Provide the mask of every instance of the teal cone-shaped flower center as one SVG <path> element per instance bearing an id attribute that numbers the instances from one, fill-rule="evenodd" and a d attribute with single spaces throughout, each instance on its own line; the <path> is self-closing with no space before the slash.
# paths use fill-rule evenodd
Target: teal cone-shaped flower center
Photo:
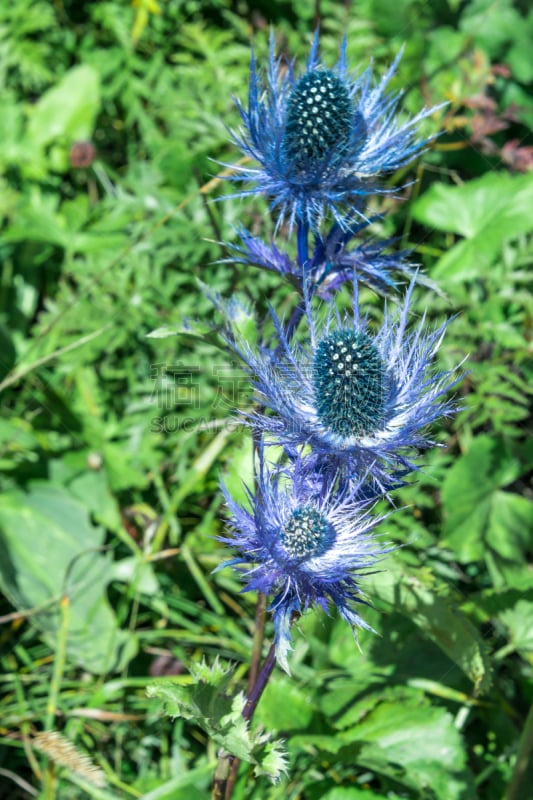
<path id="1" fill-rule="evenodd" d="M 303 506 L 294 510 L 282 529 L 281 534 L 281 542 L 286 552 L 292 557 L 299 558 L 319 556 L 328 550 L 334 540 L 335 536 L 333 528 L 323 514 L 311 506 Z"/>
<path id="2" fill-rule="evenodd" d="M 347 88 L 333 72 L 319 69 L 308 72 L 299 79 L 289 98 L 284 136 L 282 146 L 286 159 L 301 168 L 320 160 L 332 152 L 334 147 L 336 153 L 344 152 L 350 139 L 353 112 L 352 105 Z"/>
<path id="3" fill-rule="evenodd" d="M 346 329 L 342 329 L 334 332 L 323 339 L 316 348 L 313 367 L 313 380 L 316 408 L 319 419 L 327 430 L 342 437 L 360 437 L 371 433 L 380 427 L 383 419 L 384 403 L 384 367 L 378 350 L 366 334 Z"/>

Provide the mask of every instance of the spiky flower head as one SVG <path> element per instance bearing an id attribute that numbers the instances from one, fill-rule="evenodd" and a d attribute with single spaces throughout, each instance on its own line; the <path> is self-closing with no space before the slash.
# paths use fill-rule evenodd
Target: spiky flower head
<path id="1" fill-rule="evenodd" d="M 418 124 L 435 109 L 424 110 L 411 119 L 399 121 L 396 116 L 400 95 L 385 92 L 397 66 L 400 55 L 378 83 L 374 84 L 371 68 L 355 79 L 349 75 L 346 62 L 346 40 L 343 44 L 339 60 L 333 69 L 326 69 L 318 57 L 318 35 L 316 33 L 305 72 L 297 77 L 292 64 L 286 65 L 276 58 L 274 40 L 271 36 L 269 67 L 266 79 L 258 72 L 252 56 L 247 109 L 237 101 L 243 127 L 233 134 L 233 140 L 243 153 L 259 163 L 258 167 L 241 166 L 232 180 L 250 183 L 251 187 L 242 189 L 236 196 L 265 194 L 278 215 L 278 223 L 286 219 L 290 226 L 305 224 L 316 230 L 328 210 L 341 225 L 345 220 L 344 211 L 347 207 L 364 217 L 363 209 L 368 195 L 386 191 L 378 179 L 414 159 L 426 145 L 428 140 L 417 141 Z"/>
<path id="2" fill-rule="evenodd" d="M 289 672 L 287 657 L 290 650 L 290 629 L 293 618 L 309 608 L 319 606 L 326 610 L 333 606 L 352 627 L 370 628 L 355 610 L 354 605 L 366 602 L 360 586 L 361 576 L 391 549 L 372 535 L 372 531 L 383 519 L 372 513 L 368 501 L 358 500 L 357 487 L 342 493 L 322 481 L 312 479 L 298 460 L 289 475 L 262 469 L 255 494 L 249 491 L 249 507 L 240 506 L 224 489 L 231 516 L 231 533 L 220 539 L 237 550 L 237 556 L 226 564 L 238 567 L 245 585 L 243 591 L 258 591 L 270 597 L 275 631 L 276 657 L 282 667 Z"/>
<path id="3" fill-rule="evenodd" d="M 251 424 L 289 452 L 297 452 L 308 446 L 311 451 L 309 463 L 322 472 L 340 474 L 349 479 L 366 473 L 381 491 L 387 491 L 400 484 L 407 473 L 417 468 L 415 457 L 420 449 L 433 444 L 427 433 L 427 426 L 438 418 L 451 415 L 454 408 L 452 400 L 446 398 L 447 391 L 460 379 L 457 373 L 435 371 L 434 361 L 447 324 L 433 330 L 427 328 L 424 315 L 413 330 L 406 329 L 413 287 L 412 283 L 402 305 L 386 311 L 380 328 L 374 331 L 366 319 L 359 319 L 355 303 L 353 316 L 342 318 L 332 308 L 325 321 L 319 322 L 309 305 L 307 310 L 310 338 L 308 346 L 288 339 L 282 324 L 273 313 L 280 344 L 275 351 L 255 350 L 240 338 L 230 344 L 248 367 L 260 405 L 274 414 L 251 412 L 247 418 Z"/>

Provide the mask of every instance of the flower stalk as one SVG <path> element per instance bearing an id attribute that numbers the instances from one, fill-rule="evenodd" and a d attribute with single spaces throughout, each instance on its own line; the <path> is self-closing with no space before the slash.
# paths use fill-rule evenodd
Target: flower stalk
<path id="1" fill-rule="evenodd" d="M 301 73 L 276 57 L 273 35 L 267 69 L 263 75 L 252 55 L 247 106 L 237 101 L 242 127 L 232 137 L 246 160 L 228 178 L 240 186 L 234 197 L 261 195 L 268 201 L 275 223 L 275 240 L 268 242 L 241 229 L 239 244 L 230 247 L 232 262 L 261 267 L 279 275 L 299 297 L 287 322 L 270 309 L 270 322 L 275 334 L 252 343 L 224 302 L 214 299 L 225 318 L 224 341 L 248 372 L 255 393 L 256 409 L 240 416 L 253 435 L 255 469 L 253 486 L 246 488 L 246 502 L 238 501 L 223 487 L 229 514 L 228 530 L 218 538 L 234 552 L 223 565 L 237 568 L 245 590 L 259 593 L 247 697 L 242 716 L 249 722 L 276 663 L 289 674 L 292 621 L 310 608 L 335 609 L 354 631 L 370 628 L 363 615 L 368 601 L 361 588 L 361 577 L 376 568 L 392 548 L 376 531 L 384 518 L 374 508 L 418 469 L 419 451 L 433 445 L 427 427 L 455 411 L 447 393 L 459 379 L 456 369 L 439 373 L 434 362 L 447 324 L 432 330 L 423 318 L 411 327 L 413 293 L 421 275 L 409 265 L 406 252 L 394 252 L 394 241 L 377 242 L 368 234 L 375 217 L 368 214 L 368 198 L 391 191 L 383 178 L 416 158 L 431 140 L 418 136 L 419 124 L 436 109 L 424 109 L 410 119 L 398 119 L 399 95 L 387 91 L 401 54 L 378 82 L 369 68 L 357 77 L 348 70 L 345 40 L 337 64 L 329 69 L 319 60 L 318 33 L 314 38 L 306 67 Z M 360 307 L 360 283 L 381 294 L 395 294 L 399 286 L 398 275 L 410 284 L 399 303 L 385 309 L 381 326 L 371 323 Z M 214 800 L 230 800 L 240 762 L 221 752 L 213 789 Z M 267 612 L 273 618 L 274 640 L 263 666 L 259 668 Z M 346 285 L 352 285 L 351 313 L 340 313 L 338 301 Z M 286 247 L 277 246 L 283 230 L 296 239 Z"/>

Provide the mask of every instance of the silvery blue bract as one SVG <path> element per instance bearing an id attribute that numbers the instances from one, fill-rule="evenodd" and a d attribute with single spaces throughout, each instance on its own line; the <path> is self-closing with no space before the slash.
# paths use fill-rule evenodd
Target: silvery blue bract
<path id="1" fill-rule="evenodd" d="M 274 241 L 266 242 L 243 229 L 239 231 L 241 241 L 239 245 L 230 245 L 232 261 L 256 266 L 276 272 L 288 279 L 300 291 L 305 290 L 309 296 L 316 294 L 323 299 L 334 299 L 337 290 L 346 282 L 356 280 L 377 292 L 387 294 L 396 289 L 400 278 L 411 280 L 415 277 L 419 283 L 428 283 L 406 260 L 407 252 L 393 253 L 386 252 L 392 242 L 368 238 L 355 246 L 349 247 L 350 241 L 367 227 L 367 223 L 346 220 L 343 225 L 335 223 L 326 235 L 315 233 L 313 251 L 303 267 L 286 253 L 280 250 Z"/>

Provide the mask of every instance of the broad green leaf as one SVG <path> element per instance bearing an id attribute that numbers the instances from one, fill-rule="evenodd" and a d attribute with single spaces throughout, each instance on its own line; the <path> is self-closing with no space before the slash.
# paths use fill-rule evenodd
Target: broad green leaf
<path id="1" fill-rule="evenodd" d="M 254 719 L 264 725 L 267 730 L 289 731 L 307 728 L 313 716 L 313 705 L 310 701 L 308 692 L 298 687 L 294 682 L 282 675 L 276 675 L 267 686 L 257 710 Z"/>
<path id="2" fill-rule="evenodd" d="M 471 596 L 472 609 L 487 615 L 487 619 L 492 616 L 494 617 L 514 608 L 519 600 L 526 600 L 533 603 L 533 577 L 532 575 L 528 586 L 512 587 L 490 589 Z"/>
<path id="3" fill-rule="evenodd" d="M 533 503 L 529 498 L 508 492 L 496 492 L 492 504 L 492 508 L 486 533 L 486 541 L 503 559 L 519 563 L 527 561 L 527 554 L 531 546 L 533 526 Z"/>
<path id="4" fill-rule="evenodd" d="M 161 593 L 160 586 L 151 564 L 144 560 L 141 555 L 121 559 L 113 564 L 113 577 L 115 580 L 127 583 L 134 590 L 153 597 Z"/>
<path id="5" fill-rule="evenodd" d="M 321 709 L 328 719 L 332 719 L 335 729 L 342 730 L 353 727 L 366 717 L 379 701 L 385 699 L 391 689 L 385 685 L 381 688 L 379 697 L 374 691 L 370 691 L 368 686 L 364 687 L 350 678 L 339 677 L 329 683 L 327 688 L 320 700 Z"/>
<path id="6" fill-rule="evenodd" d="M 388 795 L 386 798 L 385 795 L 376 793 L 371 789 L 361 789 L 353 787 L 336 787 L 329 791 L 323 794 L 321 800 L 387 800 L 387 798 L 393 798 L 398 796 L 396 795 Z"/>
<path id="7" fill-rule="evenodd" d="M 512 42 L 521 32 L 525 26 L 525 20 L 514 6 L 513 0 L 472 0 L 465 8 L 460 21 L 460 28 L 471 36 L 475 36 L 476 43 L 493 57 L 501 55 L 502 46 L 508 42 Z"/>
<path id="8" fill-rule="evenodd" d="M 453 232 L 465 238 L 446 251 L 432 271 L 432 278 L 438 281 L 447 280 L 451 282 L 470 280 L 483 276 L 498 257 L 505 242 L 520 235 L 533 231 L 533 217 L 530 211 L 533 201 L 533 174 L 514 176 L 504 173 L 491 173 L 456 187 L 435 183 L 413 206 L 413 217 L 428 226 L 447 232 Z"/>
<path id="9" fill-rule="evenodd" d="M 110 530 L 115 531 L 122 526 L 117 502 L 109 490 L 107 476 L 104 470 L 98 471 L 93 470 L 81 473 L 69 481 L 68 488 L 75 497 L 93 513 L 95 520 Z"/>
<path id="10" fill-rule="evenodd" d="M 512 555 L 515 560 L 520 556 L 516 545 L 517 537 L 522 543 L 527 535 L 527 522 L 533 512 L 529 502 L 500 491 L 501 487 L 508 485 L 520 475 L 520 464 L 499 440 L 483 435 L 473 440 L 467 452 L 460 456 L 447 472 L 442 489 L 442 498 L 444 513 L 444 546 L 451 547 L 461 561 L 465 562 L 483 559 L 488 539 L 503 556 Z"/>
<path id="11" fill-rule="evenodd" d="M 466 769 L 466 756 L 460 736 L 454 725 L 452 716 L 442 708 L 431 707 L 413 698 L 399 696 L 395 701 L 379 703 L 356 727 L 338 734 L 339 738 L 347 743 L 358 743 L 357 762 L 392 778 L 409 787 L 437 800 L 466 800 L 475 796 Z"/>
<path id="12" fill-rule="evenodd" d="M 46 641 L 55 648 L 60 620 L 57 605 L 65 592 L 69 599 L 69 619 L 67 635 L 67 653 L 70 660 L 95 673 L 102 673 L 121 669 L 134 654 L 136 648 L 134 636 L 125 631 L 121 631 L 106 596 L 107 585 L 112 575 L 110 558 L 98 552 L 103 540 L 103 531 L 89 523 L 87 510 L 64 489 L 43 483 L 33 485 L 29 493 L 15 492 L 0 497 L 0 544 L 2 551 L 0 562 L 0 586 L 17 610 L 25 612 L 42 609 L 29 617 L 44 633 Z"/>
<path id="13" fill-rule="evenodd" d="M 47 91 L 29 111 L 29 120 L 27 128 L 27 137 L 38 147 L 42 147 L 53 141 L 61 141 L 67 144 L 90 138 L 100 106 L 100 85 L 98 71 L 87 65 L 81 65 L 71 69 L 56 86 Z"/>
<path id="14" fill-rule="evenodd" d="M 457 609 L 451 599 L 442 596 L 443 585 L 437 583 L 431 574 L 426 570 L 421 569 L 417 572 L 409 571 L 399 563 L 394 564 L 389 559 L 386 570 L 365 578 L 365 590 L 371 598 L 378 598 L 392 605 L 396 611 L 404 614 L 426 633 L 463 671 L 473 682 L 477 692 L 486 691 L 490 685 L 490 665 L 483 641 L 479 633 L 467 617 Z"/>
<path id="15" fill-rule="evenodd" d="M 335 718 L 337 730 L 335 735 L 298 735 L 291 737 L 290 747 L 297 751 L 322 751 L 328 760 L 334 755 L 335 763 L 368 768 L 420 793 L 421 796 L 438 800 L 466 800 L 474 797 L 470 776 L 466 768 L 466 755 L 460 735 L 454 725 L 452 717 L 445 709 L 430 705 L 428 700 L 418 690 L 401 687 L 390 687 L 375 693 L 361 695 L 354 705 L 360 706 L 359 714 L 350 715 L 357 721 L 350 727 L 343 727 L 343 719 Z M 351 701 L 347 697 L 346 710 Z"/>

